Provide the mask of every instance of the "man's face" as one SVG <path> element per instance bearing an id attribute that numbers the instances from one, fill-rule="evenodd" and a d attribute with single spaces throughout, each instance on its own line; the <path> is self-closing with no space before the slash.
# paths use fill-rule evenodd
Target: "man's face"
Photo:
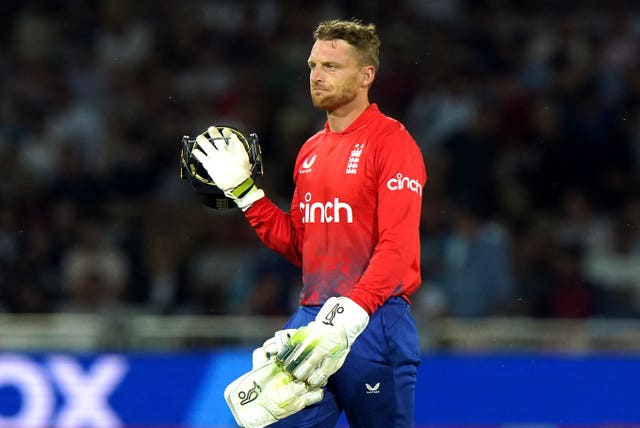
<path id="1" fill-rule="evenodd" d="M 354 100 L 362 87 L 362 71 L 363 67 L 359 65 L 356 55 L 355 49 L 344 40 L 317 40 L 312 47 L 308 62 L 310 70 L 310 85 L 311 99 L 315 107 L 331 112 L 338 108 L 343 106 Z"/>

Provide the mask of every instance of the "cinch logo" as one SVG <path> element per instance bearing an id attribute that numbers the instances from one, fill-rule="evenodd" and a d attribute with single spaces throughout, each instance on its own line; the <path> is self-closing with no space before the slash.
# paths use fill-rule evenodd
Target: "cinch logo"
<path id="1" fill-rule="evenodd" d="M 422 195 L 422 186 L 418 180 L 412 179 L 405 177 L 402 173 L 398 173 L 395 177 L 388 180 L 387 183 L 387 188 L 392 191 L 408 189 L 414 192 L 419 195 Z"/>
<path id="2" fill-rule="evenodd" d="M 342 215 L 346 216 L 346 223 L 353 223 L 353 214 L 351 206 L 348 203 L 340 202 L 338 198 L 334 198 L 333 201 L 321 202 L 311 202 L 312 196 L 310 192 L 307 192 L 304 197 L 304 202 L 300 202 L 299 207 L 303 214 L 303 223 L 340 223 L 343 219 Z"/>

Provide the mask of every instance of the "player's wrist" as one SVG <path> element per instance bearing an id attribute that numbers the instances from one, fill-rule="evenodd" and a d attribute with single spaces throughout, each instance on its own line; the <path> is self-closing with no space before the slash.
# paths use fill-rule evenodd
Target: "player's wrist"
<path id="1" fill-rule="evenodd" d="M 315 321 L 327 327 L 340 327 L 344 328 L 350 346 L 367 326 L 369 321 L 369 314 L 364 308 L 350 298 L 344 297 L 333 297 L 326 301 L 316 316 Z"/>
<path id="2" fill-rule="evenodd" d="M 229 192 L 231 197 L 236 199 L 240 199 L 245 196 L 255 187 L 255 183 L 252 177 L 250 176 L 243 181 L 238 185 L 233 188 Z"/>
<path id="3" fill-rule="evenodd" d="M 244 212 L 250 208 L 252 204 L 265 196 L 265 194 L 263 190 L 254 185 L 244 196 L 236 200 L 235 201 L 238 207 Z"/>
<path id="4" fill-rule="evenodd" d="M 252 177 L 249 176 L 238 185 L 229 190 L 225 191 L 225 195 L 233 200 L 238 207 L 244 212 L 255 202 L 265 196 L 264 191 L 257 187 Z"/>

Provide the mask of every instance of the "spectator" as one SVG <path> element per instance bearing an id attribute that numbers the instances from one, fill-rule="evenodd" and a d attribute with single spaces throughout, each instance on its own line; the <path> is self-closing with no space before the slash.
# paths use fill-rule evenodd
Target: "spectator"
<path id="1" fill-rule="evenodd" d="M 597 303 L 601 303 L 593 284 L 584 276 L 582 268 L 583 258 L 583 251 L 581 247 L 575 244 L 560 243 L 554 250 L 548 253 L 551 270 L 550 281 L 544 305 L 546 311 L 545 315 L 552 318 L 586 318 L 597 315 L 598 311 Z"/>
<path id="2" fill-rule="evenodd" d="M 449 315 L 456 317 L 483 317 L 509 314 L 515 291 L 515 284 L 511 269 L 510 254 L 510 247 L 507 234 L 503 227 L 497 223 L 483 220 L 470 209 L 463 208 L 454 213 L 454 228 L 445 244 L 443 288 L 447 298 Z"/>
<path id="3" fill-rule="evenodd" d="M 602 311 L 603 315 L 614 317 L 621 317 L 638 316 L 640 312 L 640 254 L 637 250 L 638 236 L 634 225 L 633 228 L 626 218 L 622 216 L 615 221 L 613 229 L 606 243 L 592 251 L 587 258 L 585 272 L 591 280 L 602 288 L 605 296 L 602 303 Z"/>
<path id="4" fill-rule="evenodd" d="M 79 226 L 79 240 L 63 255 L 61 263 L 61 273 L 64 283 L 65 300 L 59 309 L 62 311 L 107 313 L 119 307 L 121 303 L 121 298 L 127 286 L 130 272 L 127 260 L 121 250 L 113 245 L 109 240 L 99 221 L 86 218 Z"/>

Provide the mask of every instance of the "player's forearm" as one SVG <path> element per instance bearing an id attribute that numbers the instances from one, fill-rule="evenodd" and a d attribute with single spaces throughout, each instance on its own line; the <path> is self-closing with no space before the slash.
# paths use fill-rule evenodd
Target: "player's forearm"
<path id="1" fill-rule="evenodd" d="M 349 297 L 366 309 L 371 314 L 386 301 L 390 296 L 413 292 L 420 282 L 420 237 L 418 232 L 420 219 L 420 206 L 416 204 L 410 204 L 406 206 L 399 205 L 405 216 L 398 216 L 395 211 L 386 211 L 394 214 L 386 218 L 381 219 L 380 225 L 381 235 L 366 269 Z"/>
<path id="2" fill-rule="evenodd" d="M 400 287 L 406 285 L 405 282 L 412 282 L 419 281 L 420 274 L 418 265 L 416 269 L 415 258 L 407 257 L 396 257 L 391 253 L 380 251 L 372 258 L 369 266 L 350 294 L 349 297 L 360 305 L 370 314 L 372 313 L 393 295 L 402 294 Z"/>
<path id="3" fill-rule="evenodd" d="M 298 237 L 298 233 L 289 214 L 285 213 L 270 200 L 265 197 L 255 202 L 244 214 L 257 235 L 265 244 L 269 248 L 279 253 L 296 266 L 301 266 L 301 258 L 300 245 Z"/>

